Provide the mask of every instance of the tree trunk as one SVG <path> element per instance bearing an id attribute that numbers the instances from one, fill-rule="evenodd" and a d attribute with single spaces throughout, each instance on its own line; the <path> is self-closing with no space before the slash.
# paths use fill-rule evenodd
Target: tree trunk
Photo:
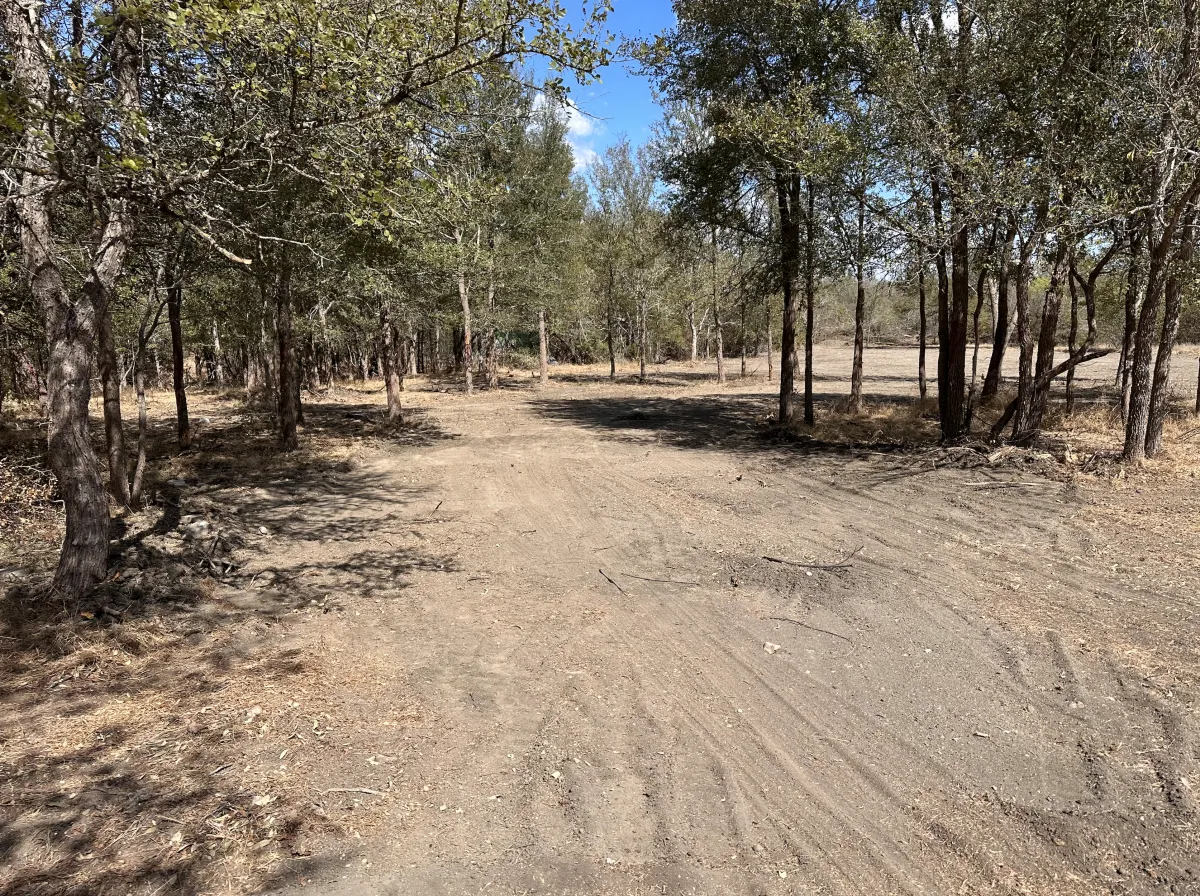
<path id="1" fill-rule="evenodd" d="M 689 363 L 693 366 L 697 363 L 698 355 L 698 346 L 699 332 L 696 320 L 696 306 L 694 300 L 687 305 L 687 316 L 691 334 L 690 355 Z"/>
<path id="2" fill-rule="evenodd" d="M 171 282 L 167 285 L 168 307 L 168 317 L 172 343 L 172 360 L 173 384 L 177 415 L 177 434 L 179 443 L 182 448 L 189 448 L 192 442 L 186 391 L 186 374 L 181 324 L 181 308 L 183 287 L 181 280 L 182 274 L 178 266 L 172 272 Z"/>
<path id="3" fill-rule="evenodd" d="M 723 327 L 718 308 L 714 306 L 714 326 L 716 338 L 716 349 L 717 383 L 722 386 L 726 383 L 725 362 L 723 347 Z"/>
<path id="4" fill-rule="evenodd" d="M 295 339 L 291 287 L 291 264 L 287 249 L 279 251 L 279 269 L 276 275 L 276 327 L 278 351 L 278 407 L 281 444 L 285 452 L 298 449 L 298 427 L 301 413 L 300 376 Z"/>
<path id="5" fill-rule="evenodd" d="M 1151 406 L 1152 390 L 1151 364 L 1154 351 L 1154 334 L 1158 321 L 1158 312 L 1162 297 L 1168 245 L 1167 241 L 1150 238 L 1145 293 L 1138 318 L 1133 347 L 1125 441 L 1123 457 L 1126 462 L 1140 462 L 1145 456 Z"/>
<path id="6" fill-rule="evenodd" d="M 539 356 L 539 367 L 540 387 L 545 388 L 548 384 L 548 344 L 545 309 L 538 310 Z"/>
<path id="7" fill-rule="evenodd" d="M 380 352 L 387 397 L 387 420 L 400 423 L 402 417 L 402 405 L 401 401 L 402 383 L 401 372 L 403 368 L 397 331 L 389 309 L 384 304 L 380 311 Z"/>
<path id="8" fill-rule="evenodd" d="M 764 302 L 765 323 L 766 337 L 766 350 L 767 380 L 769 384 L 773 379 L 773 338 L 771 316 L 771 302 L 769 296 Z"/>
<path id="9" fill-rule="evenodd" d="M 1068 355 L 1074 354 L 1078 338 L 1078 292 L 1075 277 L 1069 275 L 1068 280 L 1071 298 L 1070 319 L 1068 338 Z M 1066 389 L 1065 412 L 1068 417 L 1074 414 L 1074 387 L 1075 369 L 1071 367 L 1066 376 Z M 1075 260 L 1073 256 L 1070 263 L 1073 270 L 1075 264 Z"/>
<path id="10" fill-rule="evenodd" d="M 616 371 L 615 338 L 614 330 L 615 326 L 613 300 L 614 302 L 615 271 L 611 262 L 609 263 L 606 307 L 607 343 L 610 367 L 610 379 L 615 381 Z"/>
<path id="11" fill-rule="evenodd" d="M 24 266 L 32 296 L 42 309 L 49 355 L 47 366 L 48 456 L 65 507 L 66 533 L 51 590 L 64 599 L 73 602 L 104 579 L 108 544 L 108 505 L 98 463 L 88 435 L 88 413 L 96 319 L 93 297 L 85 289 L 77 302 L 70 299 L 55 254 L 52 200 L 58 178 L 52 172 L 57 170 L 46 154 L 45 139 L 49 127 L 44 114 L 50 95 L 50 74 L 41 48 L 40 19 L 15 2 L 3 5 L 3 23 L 8 45 L 7 74 L 27 104 L 23 112 L 27 129 L 21 145 L 21 159 L 25 167 L 16 204 Z"/>
<path id="12" fill-rule="evenodd" d="M 139 327 L 137 338 L 137 349 L 134 362 L 134 379 L 138 405 L 138 433 L 137 456 L 131 488 L 131 506 L 141 508 L 143 504 L 143 492 L 144 476 L 147 460 L 148 426 L 148 413 L 146 395 L 146 352 L 149 340 L 157 328 L 165 303 L 159 299 L 160 291 L 165 274 L 164 267 L 160 265 L 157 272 L 151 297 Z M 157 302 L 152 322 L 149 315 Z"/>
<path id="13" fill-rule="evenodd" d="M 796 293 L 799 277 L 799 227 L 797 206 L 799 195 L 799 179 L 793 175 L 784 176 L 776 174 L 777 209 L 779 214 L 781 239 L 780 255 L 783 295 L 783 310 L 781 328 L 779 409 L 778 420 L 781 425 L 787 425 L 793 422 L 793 414 L 795 374 L 796 308 Z"/>
<path id="14" fill-rule="evenodd" d="M 1010 217 L 1002 249 L 997 262 L 997 274 L 995 310 L 993 325 L 993 339 L 991 355 L 981 394 L 981 400 L 986 401 L 997 394 L 1003 378 L 1002 367 L 1006 351 L 1010 326 L 1009 289 L 1011 256 L 1016 236 L 1015 218 Z"/>
<path id="15" fill-rule="evenodd" d="M 723 386 L 726 382 L 723 347 L 723 326 L 720 312 L 718 290 L 718 260 L 717 237 L 716 228 L 710 230 L 711 299 L 716 338 L 717 383 Z"/>
<path id="16" fill-rule="evenodd" d="M 856 293 L 854 346 L 852 366 L 850 408 L 850 414 L 860 414 L 863 409 L 863 365 L 865 345 L 865 278 L 864 273 L 865 257 L 865 193 L 860 193 L 858 197 L 856 255 Z"/>
<path id="17" fill-rule="evenodd" d="M 923 401 L 927 396 L 927 366 L 926 362 L 927 350 L 927 303 L 924 254 L 921 250 L 919 259 L 918 278 L 919 324 L 919 341 L 918 364 L 919 396 Z"/>
<path id="18" fill-rule="evenodd" d="M 962 198 L 956 195 L 952 199 L 952 217 L 950 243 L 951 268 L 948 289 L 943 289 L 945 274 L 945 249 L 939 253 L 939 313 L 938 392 L 941 435 L 944 442 L 954 442 L 962 436 L 965 422 L 966 354 L 970 299 L 969 256 L 969 229 L 957 207 Z M 940 220 L 942 201 L 940 183 L 933 181 L 935 213 Z"/>
<path id="19" fill-rule="evenodd" d="M 640 300 L 638 313 L 639 321 L 639 382 L 644 383 L 646 379 L 647 356 L 649 351 L 647 318 L 648 314 L 648 302 L 644 293 Z"/>
<path id="20" fill-rule="evenodd" d="M 222 353 L 217 323 L 214 319 L 212 326 L 213 353 L 214 359 L 214 370 L 216 385 L 220 388 L 224 386 L 224 369 L 222 359 Z"/>
<path id="21" fill-rule="evenodd" d="M 1140 271 L 1141 250 L 1143 242 L 1143 230 L 1135 224 L 1131 224 L 1133 230 L 1129 248 L 1129 263 L 1124 304 L 1124 327 L 1118 376 L 1122 399 L 1121 406 L 1123 422 L 1128 420 L 1128 415 L 1134 341 L 1141 308 Z"/>
<path id="22" fill-rule="evenodd" d="M 805 217 L 805 294 L 806 312 L 805 335 L 805 363 L 804 420 L 806 425 L 811 426 L 815 424 L 814 397 L 813 390 L 813 349 L 815 321 L 816 275 L 816 263 L 815 254 L 816 248 L 815 191 L 812 179 L 807 178 L 807 209 Z"/>
<path id="23" fill-rule="evenodd" d="M 97 334 L 97 356 L 102 395 L 108 461 L 110 493 L 119 505 L 127 507 L 131 505 L 127 455 L 121 408 L 121 374 L 116 355 L 110 304 L 110 298 L 125 255 L 129 230 L 124 220 L 126 214 L 114 210 L 105 228 L 93 267 L 84 284 L 84 293 L 89 294 L 95 311 Z"/>
<path id="24" fill-rule="evenodd" d="M 1145 446 L 1147 456 L 1154 457 L 1161 453 L 1164 424 L 1169 413 L 1170 395 L 1170 369 L 1183 305 L 1184 279 L 1190 271 L 1194 252 L 1195 209 L 1180 230 L 1180 243 L 1174 255 L 1173 262 L 1165 287 L 1165 296 L 1163 322 L 1158 350 L 1156 356 Z"/>
<path id="25" fill-rule="evenodd" d="M 1038 212 L 1038 222 L 1020 247 L 1017 266 L 1015 289 L 1017 324 L 1017 337 L 1019 346 L 1018 387 L 1013 423 L 1013 437 L 1027 430 L 1027 422 L 1032 412 L 1033 390 L 1033 379 L 1034 339 L 1030 316 L 1030 290 L 1033 273 L 1032 260 L 1041 238 L 1040 223 L 1044 221 L 1045 211 L 1043 205 Z"/>
<path id="26" fill-rule="evenodd" d="M 474 390 L 473 376 L 472 341 L 472 328 L 469 288 L 464 267 L 460 266 L 458 274 L 458 289 L 463 320 L 463 338 L 462 361 L 464 373 L 465 390 L 467 395 L 472 395 Z"/>
<path id="27" fill-rule="evenodd" d="M 740 338 L 740 377 L 744 379 L 747 375 L 747 330 L 746 325 L 747 301 L 744 296 L 741 303 Z"/>
<path id="28" fill-rule="evenodd" d="M 1055 366 L 1056 341 L 1061 310 L 1062 282 L 1066 272 L 1067 248 L 1061 241 L 1057 249 L 1049 283 L 1043 299 L 1042 317 L 1037 347 L 1035 383 L 1043 382 L 1048 371 Z M 1044 416 L 1048 406 L 1051 383 L 1047 382 L 1044 386 L 1035 386 L 1031 391 L 1030 410 L 1023 430 L 1016 433 L 1017 440 L 1029 439 L 1040 430 Z"/>

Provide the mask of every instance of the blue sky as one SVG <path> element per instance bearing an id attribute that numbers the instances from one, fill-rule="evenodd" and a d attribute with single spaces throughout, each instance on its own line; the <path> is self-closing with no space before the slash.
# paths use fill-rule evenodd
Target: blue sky
<path id="1" fill-rule="evenodd" d="M 660 117 L 660 107 L 654 102 L 648 81 L 627 71 L 625 66 L 619 61 L 602 69 L 600 82 L 578 87 L 569 77 L 573 101 L 579 109 L 571 111 L 569 140 L 575 153 L 577 168 L 582 168 L 592 158 L 617 140 L 623 132 L 635 146 L 645 142 L 651 137 L 651 127 Z M 673 25 L 675 20 L 670 0 L 614 0 L 607 28 L 613 35 L 612 47 L 615 51 L 622 38 L 649 37 Z"/>

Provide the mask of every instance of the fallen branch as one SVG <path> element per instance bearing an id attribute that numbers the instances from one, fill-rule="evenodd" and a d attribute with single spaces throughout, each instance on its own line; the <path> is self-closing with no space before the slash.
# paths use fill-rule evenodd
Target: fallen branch
<path id="1" fill-rule="evenodd" d="M 358 793 L 377 796 L 384 795 L 379 791 L 367 788 L 331 788 L 326 790 L 318 791 L 321 795 L 333 793 Z"/>
<path id="2" fill-rule="evenodd" d="M 796 620 L 786 617 L 775 617 L 765 617 L 770 620 L 787 622 L 810 630 L 839 638 L 853 645 L 852 639 L 844 635 L 830 631 Z"/>
<path id="3" fill-rule="evenodd" d="M 647 582 L 684 585 L 689 586 L 699 586 L 698 582 L 683 581 L 675 580 L 668 580 L 644 577 L 623 572 L 619 575 Z"/>
<path id="4" fill-rule="evenodd" d="M 794 566 L 804 568 L 822 570 L 827 570 L 850 569 L 853 565 L 849 561 L 860 552 L 864 549 L 865 545 L 863 545 L 853 551 L 841 560 L 836 563 L 829 564 L 811 563 L 805 563 L 778 558 L 765 555 L 761 558 L 769 562 Z"/>
<path id="5" fill-rule="evenodd" d="M 599 573 L 611 584 L 620 592 L 625 595 L 628 596 L 627 594 L 621 586 L 604 572 L 603 569 L 599 569 Z"/>

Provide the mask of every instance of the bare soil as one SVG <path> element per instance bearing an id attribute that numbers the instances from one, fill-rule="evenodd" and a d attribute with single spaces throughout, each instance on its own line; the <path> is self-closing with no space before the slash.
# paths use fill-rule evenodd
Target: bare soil
<path id="1" fill-rule="evenodd" d="M 546 391 L 518 370 L 497 390 L 466 398 L 451 382 L 411 381 L 405 427 L 385 427 L 378 388 L 339 389 L 308 404 L 303 453 L 275 452 L 266 417 L 216 395 L 196 397 L 197 414 L 209 417 L 196 452 L 172 454 L 168 396 L 156 397 L 158 504 L 123 521 L 114 576 L 88 608 L 29 619 L 30 598 L 18 586 L 7 598 L 0 722 L 0 893 L 555 894 L 1200 894 L 1197 588 L 1200 583 L 1200 456 L 1187 418 L 1171 422 L 1168 458 L 1132 472 L 1117 466 L 1104 367 L 1082 382 L 1081 409 L 1031 451 L 936 447 L 936 423 L 912 401 L 915 352 L 898 348 L 867 353 L 868 415 L 850 420 L 832 407 L 846 393 L 847 349 L 824 345 L 817 356 L 825 429 L 783 435 L 768 425 L 775 406 L 763 359 L 719 389 L 708 366 L 656 366 L 647 385 L 626 372 L 613 384 L 596 368 L 557 368 Z M 45 566 L 9 561 L 5 574 L 28 590 Z"/>

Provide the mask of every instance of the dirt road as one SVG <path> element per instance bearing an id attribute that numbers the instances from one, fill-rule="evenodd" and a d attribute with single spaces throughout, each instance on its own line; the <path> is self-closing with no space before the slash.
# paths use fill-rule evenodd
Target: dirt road
<path id="1" fill-rule="evenodd" d="M 922 458 L 774 447 L 756 433 L 771 408 L 765 383 L 722 391 L 678 378 L 665 387 L 556 384 L 547 391 L 462 396 L 415 392 L 408 403 L 424 435 L 419 444 L 372 449 L 339 481 L 263 487 L 248 510 L 279 536 L 261 563 L 341 602 L 342 638 L 364 667 L 383 670 L 384 687 L 362 708 L 364 728 L 379 722 L 390 691 L 419 700 L 425 723 L 390 728 L 369 757 L 342 757 L 341 784 L 378 792 L 348 796 L 384 819 L 357 839 L 337 842 L 292 865 L 280 893 L 371 894 L 1199 893 L 1195 691 L 1158 658 L 1189 655 L 1194 643 L 1194 564 L 1138 575 L 1112 558 L 1139 549 L 1095 521 L 1090 494 L 1074 485 L 987 468 L 941 469 Z M 825 570 L 770 562 L 764 556 L 797 562 L 846 565 Z"/>

